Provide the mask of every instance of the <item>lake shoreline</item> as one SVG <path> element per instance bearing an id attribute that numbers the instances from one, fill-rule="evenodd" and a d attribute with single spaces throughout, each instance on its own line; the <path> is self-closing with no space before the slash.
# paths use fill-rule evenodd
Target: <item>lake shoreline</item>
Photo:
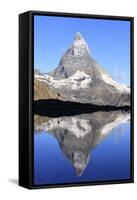
<path id="1" fill-rule="evenodd" d="M 55 117 L 60 116 L 68 116 L 85 113 L 89 113 L 101 111 L 113 111 L 117 110 L 130 111 L 131 106 L 120 106 L 120 107 L 104 105 L 105 106 L 101 106 L 90 104 L 85 104 L 68 101 L 63 101 L 55 99 L 49 99 L 45 100 L 40 100 L 34 101 L 33 106 L 33 110 L 35 115 L 36 114 L 43 116 Z"/>

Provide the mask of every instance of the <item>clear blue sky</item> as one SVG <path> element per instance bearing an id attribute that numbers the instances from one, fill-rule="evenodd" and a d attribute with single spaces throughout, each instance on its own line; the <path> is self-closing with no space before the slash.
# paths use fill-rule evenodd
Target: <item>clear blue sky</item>
<path id="1" fill-rule="evenodd" d="M 34 19 L 34 68 L 38 69 L 43 72 L 50 72 L 58 66 L 60 59 L 62 55 L 71 44 L 76 33 L 76 32 L 80 32 L 82 34 L 89 46 L 91 51 L 91 56 L 95 58 L 99 64 L 100 64 L 118 81 L 125 84 L 130 84 L 130 21 L 108 20 L 87 19 L 73 18 L 60 17 L 46 16 L 35 16 Z"/>

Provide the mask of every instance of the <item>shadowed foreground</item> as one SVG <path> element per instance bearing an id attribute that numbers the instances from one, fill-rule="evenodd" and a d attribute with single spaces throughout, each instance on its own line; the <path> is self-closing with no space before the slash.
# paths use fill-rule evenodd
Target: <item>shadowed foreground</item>
<path id="1" fill-rule="evenodd" d="M 98 106 L 90 104 L 75 103 L 75 102 L 68 101 L 64 101 L 53 99 L 50 99 L 46 100 L 40 100 L 34 101 L 34 114 L 37 114 L 41 116 L 57 117 L 62 116 L 68 116 L 85 113 L 89 113 L 101 111 L 106 111 L 123 110 L 127 111 L 131 108 L 128 106 L 123 107 L 105 106 Z"/>

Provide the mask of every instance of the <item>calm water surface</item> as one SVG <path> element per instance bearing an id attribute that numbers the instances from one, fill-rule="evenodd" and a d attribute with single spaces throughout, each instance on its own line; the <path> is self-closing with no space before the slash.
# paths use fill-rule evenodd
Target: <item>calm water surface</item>
<path id="1" fill-rule="evenodd" d="M 66 117 L 51 118 L 47 117 L 43 117 L 36 115 L 34 117 L 35 121 L 34 140 L 34 185 L 47 184 L 51 184 L 81 182 L 103 181 L 107 180 L 130 179 L 130 113 L 123 111 L 111 111 L 109 112 L 96 112 L 89 114 L 83 114 L 74 116 Z"/>

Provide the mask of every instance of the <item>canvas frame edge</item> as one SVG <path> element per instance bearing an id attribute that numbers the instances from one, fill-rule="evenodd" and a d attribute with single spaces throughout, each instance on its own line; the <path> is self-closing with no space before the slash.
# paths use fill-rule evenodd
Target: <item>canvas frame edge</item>
<path id="1" fill-rule="evenodd" d="M 20 36 L 20 31 L 19 29 L 19 69 L 20 69 L 22 65 L 21 64 L 20 57 L 23 56 L 25 59 L 27 64 L 26 66 L 26 70 L 27 72 L 27 67 L 29 68 L 28 81 L 26 85 L 26 89 L 29 93 L 27 101 L 29 105 L 29 109 L 23 111 L 27 112 L 24 115 L 29 117 L 29 123 L 27 127 L 25 127 L 29 136 L 28 138 L 27 147 L 28 151 L 29 149 L 27 160 L 26 160 L 28 168 L 24 170 L 24 175 L 27 180 L 28 180 L 26 184 L 22 184 L 20 173 L 20 166 L 23 162 L 20 162 L 20 158 L 22 154 L 26 154 L 27 152 L 22 153 L 23 149 L 21 148 L 20 150 L 20 139 L 22 135 L 21 131 L 19 130 L 19 185 L 24 187 L 28 189 L 33 189 L 56 188 L 69 187 L 84 186 L 107 185 L 129 183 L 134 183 L 134 17 L 126 16 L 101 15 L 93 14 L 71 13 L 58 12 L 40 11 L 29 11 L 19 14 L 19 18 L 26 16 L 27 16 L 27 20 L 29 21 L 29 26 L 27 30 L 28 50 L 28 51 L 23 53 L 25 55 L 20 55 L 23 52 L 20 52 L 20 44 L 22 39 Z M 34 167 L 34 158 L 33 151 L 34 147 L 33 134 L 34 127 L 33 118 L 33 102 L 34 90 L 33 92 L 34 84 L 34 34 L 34 26 L 33 22 L 34 18 L 33 19 L 34 15 L 55 16 L 69 17 L 80 18 L 104 19 L 121 20 L 126 20 L 131 21 L 130 34 L 130 61 L 131 71 L 130 75 L 131 91 L 131 122 L 132 120 L 131 127 L 131 178 L 126 180 L 97 181 L 93 182 L 75 183 L 60 184 L 44 185 L 34 185 L 34 179 L 33 175 Z M 20 112 L 20 102 L 22 97 L 22 93 L 21 95 L 19 95 L 19 116 L 21 115 Z M 19 72 L 19 85 L 22 84 L 20 80 L 22 75 Z M 19 127 L 20 127 L 22 123 L 19 119 Z M 19 86 L 19 94 L 20 93 L 21 93 L 20 88 Z M 29 57 L 25 54 L 29 53 Z M 19 21 L 19 28 L 20 26 L 20 19 Z"/>

